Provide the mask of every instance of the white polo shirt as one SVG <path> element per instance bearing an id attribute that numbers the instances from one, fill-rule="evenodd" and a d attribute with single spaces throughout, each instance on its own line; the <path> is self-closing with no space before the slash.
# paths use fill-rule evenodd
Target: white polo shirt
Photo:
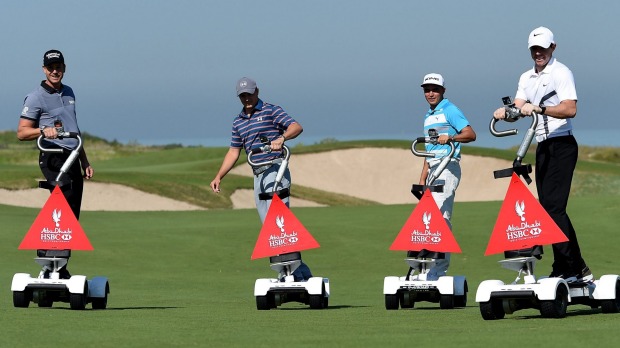
<path id="1" fill-rule="evenodd" d="M 515 97 L 517 99 L 526 100 L 535 105 L 544 106 L 552 106 L 559 105 L 562 100 L 577 100 L 576 90 L 573 75 L 569 68 L 552 57 L 544 70 L 537 74 L 534 67 L 522 74 L 519 80 L 518 87 Z M 561 136 L 572 134 L 572 125 L 570 119 L 560 119 L 545 115 L 540 115 L 536 130 L 536 138 L 538 143 L 552 137 Z M 545 97 L 555 92 L 555 94 L 546 99 Z"/>

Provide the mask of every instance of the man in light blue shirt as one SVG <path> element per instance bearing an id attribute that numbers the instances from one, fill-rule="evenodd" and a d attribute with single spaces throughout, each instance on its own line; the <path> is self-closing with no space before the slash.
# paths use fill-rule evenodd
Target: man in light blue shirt
<path id="1" fill-rule="evenodd" d="M 461 110 L 444 97 L 446 89 L 443 76 L 439 74 L 433 73 L 425 75 L 422 83 L 425 99 L 430 105 L 424 119 L 424 134 L 427 138 L 431 133 L 438 132 L 437 144 L 426 143 L 426 152 L 434 153 L 435 157 L 425 159 L 419 183 L 421 185 L 429 185 L 428 178 L 437 168 L 442 159 L 450 153 L 450 147 L 447 143 L 451 140 L 455 146 L 455 152 L 451 161 L 432 184 L 437 185 L 443 185 L 443 192 L 432 192 L 433 197 L 447 224 L 452 229 L 450 220 L 454 202 L 455 193 L 461 177 L 460 159 L 461 155 L 461 143 L 475 142 L 476 134 Z M 434 280 L 446 275 L 450 261 L 450 254 L 446 253 L 444 259 L 437 259 L 435 264 L 430 270 L 427 279 Z"/>

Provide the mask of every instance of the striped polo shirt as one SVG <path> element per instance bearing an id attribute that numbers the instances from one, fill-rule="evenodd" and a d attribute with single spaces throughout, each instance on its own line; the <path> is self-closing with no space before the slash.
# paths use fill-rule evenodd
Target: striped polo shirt
<path id="1" fill-rule="evenodd" d="M 253 149 L 264 145 L 260 139 L 261 135 L 265 137 L 270 141 L 274 140 L 286 131 L 289 125 L 297 122 L 291 117 L 279 106 L 263 102 L 259 99 L 253 115 L 249 116 L 242 110 L 233 121 L 231 142 L 230 147 L 237 148 L 244 148 L 247 154 Z M 281 152 L 277 151 L 269 154 L 256 154 L 252 156 L 252 160 L 256 162 L 267 161 L 281 156 Z"/>
<path id="2" fill-rule="evenodd" d="M 444 98 L 433 110 L 429 109 L 424 120 L 424 134 L 427 138 L 430 129 L 435 129 L 439 135 L 445 134 L 449 136 L 453 136 L 461 132 L 463 128 L 469 126 L 469 122 L 459 108 L 448 100 Z M 430 152 L 435 154 L 435 158 L 442 158 L 449 154 L 450 150 L 450 145 L 431 144 L 426 142 L 425 146 L 426 152 Z M 461 146 L 460 142 L 454 142 L 455 150 L 454 158 L 460 159 L 460 154 Z M 427 162 L 433 158 L 426 158 Z"/>

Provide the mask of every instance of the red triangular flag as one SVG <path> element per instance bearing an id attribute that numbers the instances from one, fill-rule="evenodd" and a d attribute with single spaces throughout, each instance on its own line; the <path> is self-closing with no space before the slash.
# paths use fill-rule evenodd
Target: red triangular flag
<path id="1" fill-rule="evenodd" d="M 418 251 L 425 249 L 434 252 L 447 252 L 460 253 L 461 250 L 448 225 L 445 221 L 442 214 L 432 196 L 431 192 L 427 189 L 424 193 L 419 203 L 415 208 L 391 246 L 389 250 Z"/>
<path id="2" fill-rule="evenodd" d="M 66 200 L 60 188 L 56 186 L 22 241 L 18 249 L 50 249 L 94 250 Z"/>
<path id="3" fill-rule="evenodd" d="M 251 257 L 252 260 L 259 258 L 274 256 L 286 253 L 295 252 L 319 247 L 318 243 L 276 194 L 274 194 L 271 204 L 257 240 L 254 250 Z"/>
<path id="4" fill-rule="evenodd" d="M 486 250 L 485 256 L 506 251 L 530 248 L 539 245 L 546 245 L 568 241 L 565 235 L 517 175 L 513 173 L 511 181 Z"/>

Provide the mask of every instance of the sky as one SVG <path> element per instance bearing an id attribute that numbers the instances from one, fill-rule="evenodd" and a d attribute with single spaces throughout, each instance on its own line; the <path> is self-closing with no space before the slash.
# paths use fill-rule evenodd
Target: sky
<path id="1" fill-rule="evenodd" d="M 620 58 L 620 1 L 545 1 L 449 0 L 430 2 L 407 0 L 225 1 L 187 0 L 167 1 L 151 0 L 33 1 L 6 1 L 0 13 L 0 42 L 2 49 L 0 108 L 0 130 L 16 130 L 24 98 L 45 78 L 41 68 L 43 52 L 58 48 L 65 56 L 67 70 L 63 82 L 74 89 L 80 130 L 111 140 L 149 144 L 180 143 L 186 145 L 229 146 L 232 120 L 242 109 L 235 91 L 235 82 L 244 75 L 256 79 L 262 100 L 281 106 L 304 127 L 304 132 L 294 143 L 310 144 L 327 139 L 414 139 L 422 134 L 422 119 L 428 108 L 420 84 L 425 73 L 442 73 L 446 82 L 446 96 L 464 112 L 478 136 L 475 146 L 506 148 L 520 144 L 529 122 L 524 121 L 505 126 L 523 130 L 516 136 L 495 139 L 488 130 L 492 114 L 504 96 L 514 97 L 519 76 L 533 66 L 526 43 L 530 31 L 541 25 L 553 30 L 557 47 L 553 55 L 574 72 L 579 102 L 577 117 L 573 120 L 578 143 L 593 146 L 620 146 L 620 116 L 616 114 L 615 97 L 619 96 Z"/>

